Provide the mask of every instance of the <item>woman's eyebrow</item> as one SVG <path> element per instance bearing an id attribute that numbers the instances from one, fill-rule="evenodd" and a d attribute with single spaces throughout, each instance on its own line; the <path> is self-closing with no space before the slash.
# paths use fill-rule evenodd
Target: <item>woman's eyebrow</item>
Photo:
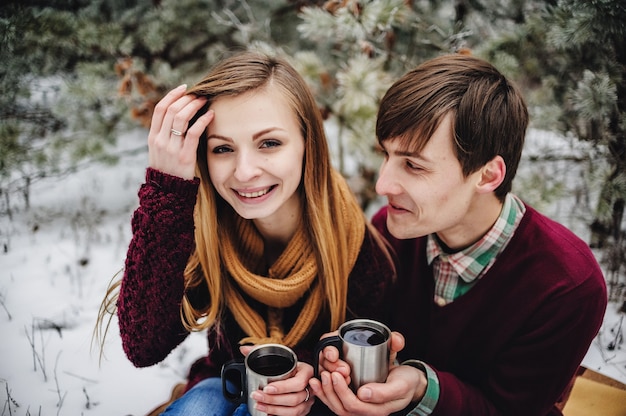
<path id="1" fill-rule="evenodd" d="M 265 129 L 264 129 L 254 134 L 253 133 L 252 139 L 255 140 L 264 135 L 273 131 L 287 131 L 283 129 L 278 127 L 270 127 Z M 212 138 L 219 139 L 232 142 L 233 140 L 232 138 L 228 137 L 218 134 L 211 134 L 207 136 L 207 140 Z"/>
<path id="2" fill-rule="evenodd" d="M 224 136 L 216 134 L 212 134 L 207 136 L 207 140 L 212 139 L 218 139 L 227 141 L 231 142 L 233 141 L 231 138 Z"/>
<path id="3" fill-rule="evenodd" d="M 255 133 L 253 136 L 253 140 L 255 140 L 259 137 L 276 130 L 281 131 L 286 131 L 285 129 L 278 127 L 270 127 L 265 129 L 264 129 L 259 132 Z"/>

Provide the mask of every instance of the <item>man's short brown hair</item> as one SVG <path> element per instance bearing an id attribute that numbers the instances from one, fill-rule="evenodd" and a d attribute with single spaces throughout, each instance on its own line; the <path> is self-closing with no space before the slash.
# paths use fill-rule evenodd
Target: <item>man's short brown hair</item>
<path id="1" fill-rule="evenodd" d="M 474 172 L 498 155 L 504 159 L 507 169 L 505 179 L 495 191 L 496 196 L 502 200 L 510 190 L 521 157 L 528 121 L 528 110 L 524 99 L 517 87 L 488 62 L 472 56 L 454 54 L 439 57 L 427 61 L 410 71 L 392 85 L 381 101 L 377 119 L 376 132 L 379 143 L 392 139 L 399 139 L 409 151 L 418 152 L 424 147 L 446 114 L 452 114 L 456 156 L 466 176 Z"/>

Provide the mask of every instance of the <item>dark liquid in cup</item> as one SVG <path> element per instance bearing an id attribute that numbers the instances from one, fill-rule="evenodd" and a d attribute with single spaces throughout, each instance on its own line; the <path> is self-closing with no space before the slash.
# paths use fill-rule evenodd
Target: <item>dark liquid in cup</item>
<path id="1" fill-rule="evenodd" d="M 362 346 L 370 346 L 382 344 L 387 340 L 384 334 L 377 330 L 369 327 L 353 327 L 346 330 L 343 334 L 343 339 L 347 342 L 351 344 Z"/>
<path id="2" fill-rule="evenodd" d="M 274 354 L 268 354 L 256 357 L 248 363 L 251 370 L 264 376 L 277 376 L 286 373 L 291 370 L 294 364 L 293 360 L 288 357 Z"/>

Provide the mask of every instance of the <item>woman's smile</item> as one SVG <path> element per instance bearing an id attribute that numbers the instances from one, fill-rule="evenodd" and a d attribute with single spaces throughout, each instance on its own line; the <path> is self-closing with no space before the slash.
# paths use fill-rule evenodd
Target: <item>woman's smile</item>
<path id="1" fill-rule="evenodd" d="M 234 190 L 243 200 L 248 199 L 257 199 L 266 195 L 270 194 L 276 187 L 276 185 L 271 185 L 273 186 L 268 187 L 258 190 Z"/>

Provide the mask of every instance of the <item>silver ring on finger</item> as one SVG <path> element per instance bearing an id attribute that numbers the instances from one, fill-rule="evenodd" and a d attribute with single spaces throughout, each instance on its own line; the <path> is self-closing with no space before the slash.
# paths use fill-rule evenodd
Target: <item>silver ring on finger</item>
<path id="1" fill-rule="evenodd" d="M 183 134 L 184 133 L 180 131 L 172 128 L 171 130 L 171 134 L 175 136 L 182 136 Z"/>
<path id="2" fill-rule="evenodd" d="M 308 402 L 310 398 L 310 392 L 308 387 L 309 386 L 305 387 L 306 395 L 306 399 L 305 397 L 304 402 Z"/>

